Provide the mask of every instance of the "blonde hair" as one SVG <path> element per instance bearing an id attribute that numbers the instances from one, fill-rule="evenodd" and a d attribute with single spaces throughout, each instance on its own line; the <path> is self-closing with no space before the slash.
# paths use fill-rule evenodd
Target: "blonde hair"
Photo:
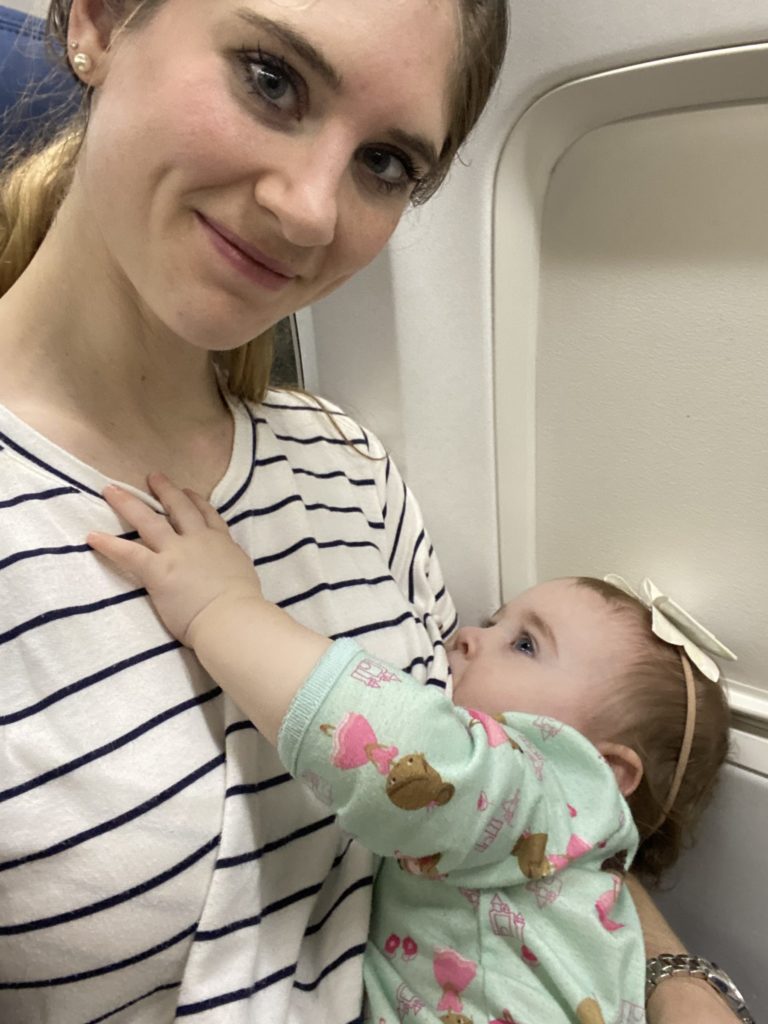
<path id="1" fill-rule="evenodd" d="M 635 643 L 626 667 L 619 673 L 610 703 L 603 711 L 613 740 L 634 749 L 643 763 L 643 779 L 628 801 L 641 839 L 633 867 L 655 883 L 692 840 L 694 828 L 713 793 L 719 770 L 727 756 L 730 713 L 724 691 L 691 664 L 695 687 L 696 723 L 689 761 L 676 798 L 665 819 L 658 825 L 668 796 L 680 752 L 687 714 L 687 694 L 679 648 L 659 640 L 651 630 L 651 612 L 634 598 L 600 579 L 581 577 L 574 582 L 599 594 L 616 614 L 623 616 L 631 624 Z"/>
<path id="2" fill-rule="evenodd" d="M 23 273 L 48 232 L 57 211 L 70 186 L 78 154 L 85 135 L 89 97 L 86 92 L 82 111 L 54 140 L 21 157 L 12 158 L 0 177 L 0 295 L 4 294 Z M 495 83 L 503 58 L 507 33 L 506 1 L 502 0 L 458 0 L 461 26 L 461 56 L 450 92 L 453 115 L 436 173 L 421 188 L 412 201 L 424 202 L 444 178 L 453 157 L 478 118 Z M 273 333 L 272 328 L 241 347 L 213 356 L 227 378 L 229 390 L 235 395 L 260 402 L 268 385 L 273 353 Z M 122 32 L 134 30 L 149 20 L 165 0 L 105 0 L 105 6 Z M 60 59 L 67 47 L 67 31 L 71 0 L 51 0 L 46 25 L 50 43 Z"/>

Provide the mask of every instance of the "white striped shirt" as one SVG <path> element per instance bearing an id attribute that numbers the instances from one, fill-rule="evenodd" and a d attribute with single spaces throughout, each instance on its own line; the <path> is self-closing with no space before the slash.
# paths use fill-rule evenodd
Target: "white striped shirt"
<path id="1" fill-rule="evenodd" d="M 201 1023 L 347 1024 L 360 1019 L 361 959 L 367 930 L 371 876 L 370 856 L 341 833 L 325 807 L 287 774 L 272 749 L 195 661 L 162 627 L 143 591 L 102 561 L 84 543 L 88 529 L 121 532 L 120 523 L 99 495 L 106 479 L 0 408 L 0 1021 L 4 1024 L 168 1023 L 177 1015 Z M 443 642 L 455 626 L 455 615 L 415 502 L 377 440 L 342 414 L 336 420 L 369 459 L 343 441 L 325 413 L 310 398 L 273 391 L 261 407 L 234 403 L 235 437 L 231 462 L 211 498 L 260 572 L 265 592 L 301 621 L 329 636 L 354 635 L 364 647 L 429 683 L 444 687 L 448 672 Z"/>

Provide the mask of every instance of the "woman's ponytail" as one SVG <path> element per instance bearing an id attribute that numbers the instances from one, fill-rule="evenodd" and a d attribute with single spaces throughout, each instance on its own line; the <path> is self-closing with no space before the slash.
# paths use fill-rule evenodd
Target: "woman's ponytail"
<path id="1" fill-rule="evenodd" d="M 81 124 L 74 124 L 41 149 L 13 161 L 0 177 L 0 295 L 5 294 L 28 266 L 48 231 L 62 200 L 69 189 L 76 159 L 82 142 L 83 130 Z"/>

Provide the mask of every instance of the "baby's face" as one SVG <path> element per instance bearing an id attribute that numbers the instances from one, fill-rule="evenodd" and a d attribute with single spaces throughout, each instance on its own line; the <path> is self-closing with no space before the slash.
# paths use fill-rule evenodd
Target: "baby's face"
<path id="1" fill-rule="evenodd" d="M 617 615 L 599 594 L 566 578 L 537 585 L 501 608 L 485 626 L 461 628 L 449 656 L 453 676 L 455 704 L 493 714 L 509 711 L 548 716 L 569 724 L 595 742 L 603 738 L 599 733 L 600 711 L 604 697 L 610 692 L 611 682 L 627 664 L 633 638 L 624 616 Z"/>

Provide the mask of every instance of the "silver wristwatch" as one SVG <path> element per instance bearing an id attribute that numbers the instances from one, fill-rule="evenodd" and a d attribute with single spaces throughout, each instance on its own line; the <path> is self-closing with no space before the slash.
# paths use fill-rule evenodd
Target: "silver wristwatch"
<path id="1" fill-rule="evenodd" d="M 755 1024 L 741 994 L 729 976 L 714 963 L 699 957 L 677 954 L 662 954 L 646 961 L 646 1002 L 660 981 L 671 976 L 683 974 L 704 980 L 723 998 L 729 1008 L 743 1024 Z"/>

